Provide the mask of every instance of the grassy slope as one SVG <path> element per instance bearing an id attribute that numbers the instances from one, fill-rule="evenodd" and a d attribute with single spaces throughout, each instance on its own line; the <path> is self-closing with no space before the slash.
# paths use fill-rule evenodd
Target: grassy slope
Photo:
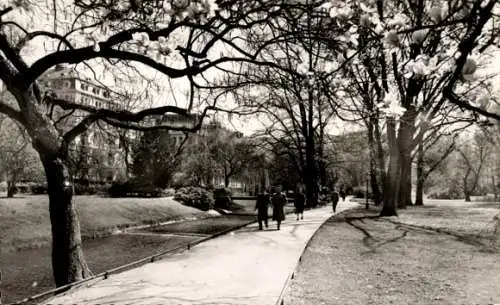
<path id="1" fill-rule="evenodd" d="M 81 228 L 83 236 L 91 236 L 97 231 L 117 226 L 141 224 L 151 221 L 164 221 L 204 215 L 204 212 L 183 205 L 170 198 L 155 198 L 151 199 L 139 198 L 103 198 L 95 196 L 76 196 L 77 209 L 80 217 Z M 50 223 L 48 207 L 48 198 L 44 196 L 21 196 L 12 199 L 0 198 L 0 252 L 22 248 L 42 246 L 50 244 Z"/>

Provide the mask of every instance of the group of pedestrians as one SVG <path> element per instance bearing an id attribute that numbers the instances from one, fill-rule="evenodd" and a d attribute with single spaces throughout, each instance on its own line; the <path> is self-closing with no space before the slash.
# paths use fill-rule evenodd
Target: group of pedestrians
<path id="1" fill-rule="evenodd" d="M 282 193 L 280 187 L 272 187 L 270 194 L 265 190 L 257 196 L 257 199 L 255 208 L 257 212 L 259 226 L 259 230 L 263 230 L 263 224 L 268 229 L 268 219 L 269 217 L 268 212 L 269 206 L 272 206 L 272 220 L 277 222 L 277 230 L 280 230 L 281 222 L 285 220 L 284 206 L 286 205 L 287 201 L 286 195 Z M 294 203 L 296 218 L 297 222 L 300 219 L 304 220 L 304 213 L 306 198 L 306 196 L 300 187 L 294 194 Z M 333 190 L 331 198 L 333 211 L 335 213 L 340 197 L 344 202 L 346 195 L 345 191 L 341 190 L 340 193 Z"/>
<path id="2" fill-rule="evenodd" d="M 333 191 L 332 194 L 331 201 L 332 199 L 332 205 L 333 211 L 335 214 L 337 206 L 340 199 L 341 197 L 343 202 L 345 201 L 346 193 L 344 190 L 340 190 L 340 192 Z"/>
<path id="3" fill-rule="evenodd" d="M 258 211 L 258 216 L 259 230 L 263 230 L 263 223 L 267 229 L 268 227 L 268 209 L 271 204 L 273 210 L 272 215 L 272 220 L 277 222 L 277 230 L 281 230 L 280 229 L 281 222 L 285 220 L 285 216 L 284 207 L 287 201 L 286 195 L 281 192 L 279 188 L 273 187 L 270 195 L 267 191 L 265 191 L 258 195 L 255 209 Z"/>

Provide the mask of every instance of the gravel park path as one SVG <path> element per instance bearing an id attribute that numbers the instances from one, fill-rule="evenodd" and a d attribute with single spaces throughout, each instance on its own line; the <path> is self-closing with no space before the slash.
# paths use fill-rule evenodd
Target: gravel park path
<path id="1" fill-rule="evenodd" d="M 488 305 L 500 303 L 500 223 L 498 217 L 500 210 L 500 203 L 475 204 L 449 201 L 435 201 L 424 207 L 413 207 L 399 211 L 400 217 L 376 218 L 377 210 L 366 211 L 360 208 L 336 215 L 330 219 L 319 229 L 306 250 L 292 280 L 285 290 L 283 305 L 321 304 L 336 305 L 385 305 L 391 304 L 434 305 Z"/>
<path id="2" fill-rule="evenodd" d="M 273 304 L 277 301 L 290 273 L 292 272 L 308 241 L 321 224 L 332 215 L 331 207 L 324 207 L 306 211 L 304 220 L 296 221 L 294 215 L 288 215 L 280 230 L 276 230 L 276 223 L 270 222 L 270 228 L 260 232 L 257 225 L 253 224 L 220 237 L 205 242 L 185 251 L 164 258 L 156 262 L 147 264 L 138 268 L 114 275 L 105 280 L 98 280 L 91 283 L 74 289 L 48 300 L 45 304 L 153 304 L 178 305 L 211 304 L 227 305 L 238 304 L 252 305 Z M 341 205 L 341 209 L 356 206 L 348 203 Z"/>

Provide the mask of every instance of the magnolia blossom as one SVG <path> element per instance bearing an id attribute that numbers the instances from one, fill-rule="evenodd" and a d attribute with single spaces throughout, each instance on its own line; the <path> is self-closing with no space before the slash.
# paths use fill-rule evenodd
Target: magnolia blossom
<path id="1" fill-rule="evenodd" d="M 399 101 L 399 94 L 394 90 L 389 90 L 389 91 L 385 96 L 383 102 L 377 105 L 377 107 L 380 111 L 384 113 L 389 117 L 398 118 L 402 116 L 406 110 L 406 108 L 400 106 Z"/>
<path id="2" fill-rule="evenodd" d="M 396 48 L 400 46 L 400 40 L 399 36 L 397 32 L 393 30 L 391 30 L 385 34 L 385 42 L 388 46 L 390 48 Z"/>
<path id="3" fill-rule="evenodd" d="M 444 4 L 441 6 L 436 6 L 428 7 L 427 10 L 428 14 L 433 21 L 435 22 L 439 22 L 447 18 L 448 14 L 448 7 Z"/>
<path id="4" fill-rule="evenodd" d="M 419 30 L 412 33 L 412 41 L 417 44 L 421 44 L 426 38 L 428 34 L 428 30 L 426 29 L 421 29 L 423 30 Z"/>
<path id="5" fill-rule="evenodd" d="M 435 56 L 431 58 L 425 55 L 418 55 L 415 60 L 411 60 L 406 64 L 405 69 L 406 67 L 406 72 L 404 76 L 408 78 L 412 77 L 414 75 L 421 76 L 425 76 L 429 75 L 437 69 L 437 62 L 438 58 Z"/>
<path id="6" fill-rule="evenodd" d="M 488 106 L 490 102 L 490 97 L 487 95 L 483 95 L 479 97 L 476 102 L 481 109 L 487 109 Z"/>
<path id="7" fill-rule="evenodd" d="M 298 64 L 296 69 L 299 74 L 304 74 L 305 76 L 308 72 L 309 74 L 309 68 L 308 64 L 303 62 L 303 63 Z"/>
<path id="8" fill-rule="evenodd" d="M 407 16 L 403 14 L 399 13 L 397 14 L 387 22 L 388 25 L 392 27 L 402 27 L 406 25 L 409 21 Z"/>
<path id="9" fill-rule="evenodd" d="M 359 8 L 363 11 L 367 13 L 375 13 L 376 11 L 376 7 L 370 6 L 365 5 L 362 1 L 359 5 Z"/>
<path id="10" fill-rule="evenodd" d="M 462 69 L 462 73 L 465 77 L 465 75 L 473 75 L 477 68 L 477 64 L 475 60 L 470 58 L 468 58 L 465 63 Z"/>
<path id="11" fill-rule="evenodd" d="M 344 18 L 348 18 L 352 17 L 354 11 L 353 10 L 353 9 L 349 7 L 351 6 L 345 5 L 340 7 L 336 6 L 333 6 L 330 10 L 330 17 L 333 18 L 338 18 L 336 17 Z"/>
<path id="12" fill-rule="evenodd" d="M 132 34 L 132 40 L 140 43 L 143 45 L 148 45 L 150 41 L 149 40 L 149 34 L 145 32 L 137 32 Z"/>
<path id="13" fill-rule="evenodd" d="M 380 111 L 384 113 L 389 117 L 399 118 L 400 117 L 405 113 L 406 109 L 406 108 L 400 106 L 398 102 L 396 100 L 385 107 L 380 109 Z"/>

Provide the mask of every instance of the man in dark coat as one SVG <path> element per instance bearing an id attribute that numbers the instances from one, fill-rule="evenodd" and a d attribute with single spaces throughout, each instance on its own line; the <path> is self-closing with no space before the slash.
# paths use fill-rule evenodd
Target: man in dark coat
<path id="1" fill-rule="evenodd" d="M 338 192 L 334 191 L 333 190 L 332 197 L 332 206 L 334 214 L 336 212 L 336 208 L 339 200 L 339 196 Z"/>
<path id="2" fill-rule="evenodd" d="M 306 199 L 304 193 L 303 193 L 301 188 L 298 188 L 295 194 L 294 203 L 296 218 L 297 222 L 299 219 L 299 214 L 301 215 L 301 219 L 304 219 L 303 212 L 304 212 L 305 202 Z"/>
<path id="3" fill-rule="evenodd" d="M 285 206 L 287 200 L 285 195 L 283 194 L 279 188 L 274 188 L 272 198 L 271 196 L 271 201 L 273 208 L 273 220 L 278 222 L 277 223 L 277 229 L 280 230 L 280 226 L 282 221 L 285 220 L 284 206 Z"/>
<path id="4" fill-rule="evenodd" d="M 258 216 L 259 230 L 263 230 L 263 226 L 262 223 L 264 222 L 266 228 L 268 228 L 268 207 L 270 203 L 270 198 L 269 194 L 265 191 L 264 192 L 258 195 L 257 197 L 255 209 L 256 209 L 258 213 L 257 218 Z"/>
<path id="5" fill-rule="evenodd" d="M 343 203 L 345 200 L 346 196 L 346 192 L 342 189 L 341 188 L 339 195 L 340 193 L 340 198 L 341 196 Z"/>

